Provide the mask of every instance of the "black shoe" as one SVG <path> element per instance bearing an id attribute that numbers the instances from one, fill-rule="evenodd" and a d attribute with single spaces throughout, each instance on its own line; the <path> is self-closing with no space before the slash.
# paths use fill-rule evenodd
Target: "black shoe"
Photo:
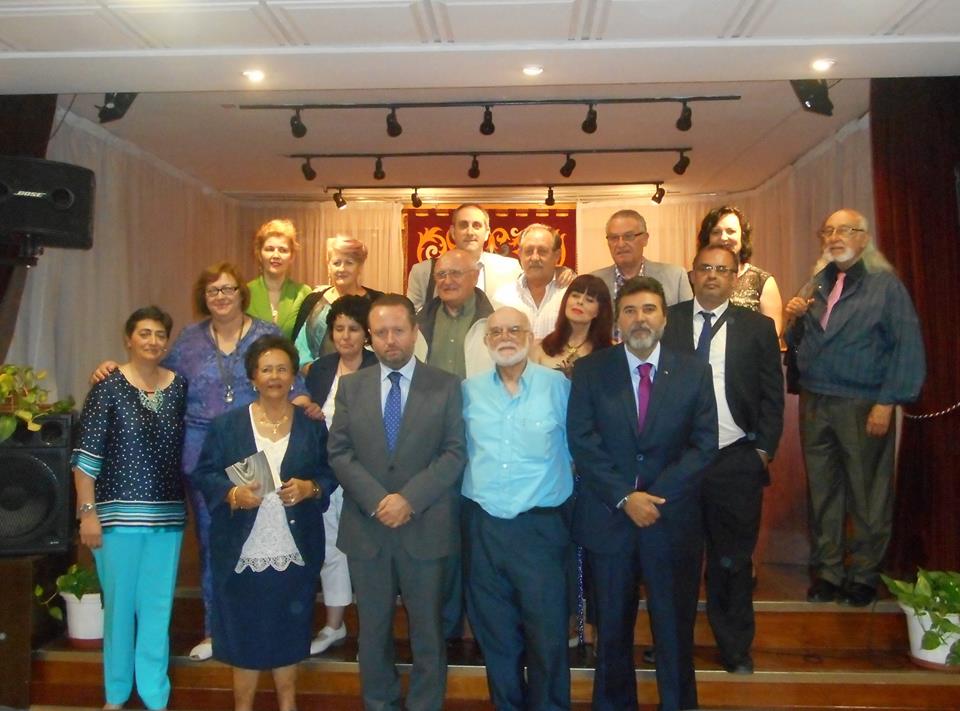
<path id="1" fill-rule="evenodd" d="M 754 666 L 752 658 L 748 655 L 734 663 L 723 663 L 723 667 L 725 671 L 731 674 L 742 675 L 754 674 Z"/>
<path id="2" fill-rule="evenodd" d="M 843 588 L 838 598 L 840 604 L 856 607 L 864 607 L 870 605 L 875 601 L 877 596 L 875 587 L 860 583 L 852 582 L 848 582 Z"/>
<path id="3" fill-rule="evenodd" d="M 807 602 L 820 603 L 832 602 L 836 600 L 841 592 L 840 587 L 822 578 L 817 578 L 807 592 Z"/>
<path id="4" fill-rule="evenodd" d="M 656 661 L 656 657 L 654 649 L 655 648 L 650 647 L 643 649 L 642 656 L 642 661 L 647 664 L 651 665 L 655 665 Z"/>

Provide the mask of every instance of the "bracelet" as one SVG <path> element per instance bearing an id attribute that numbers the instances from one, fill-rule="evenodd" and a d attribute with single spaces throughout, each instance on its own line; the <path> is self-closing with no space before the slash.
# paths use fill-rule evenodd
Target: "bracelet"
<path id="1" fill-rule="evenodd" d="M 237 496 L 238 486 L 234 486 L 229 493 L 228 498 L 231 508 L 235 509 L 239 508 L 237 501 Z"/>
<path id="2" fill-rule="evenodd" d="M 313 497 L 318 498 L 321 496 L 321 487 L 314 481 L 310 483 L 312 483 L 312 493 Z"/>

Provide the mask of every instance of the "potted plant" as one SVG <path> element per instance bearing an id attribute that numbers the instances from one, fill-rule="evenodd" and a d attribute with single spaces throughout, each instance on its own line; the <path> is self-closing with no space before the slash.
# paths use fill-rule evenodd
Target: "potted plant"
<path id="1" fill-rule="evenodd" d="M 907 617 L 912 660 L 920 666 L 941 669 L 960 666 L 960 573 L 919 569 L 914 583 L 881 576 L 888 589 L 896 598 Z"/>
<path id="2" fill-rule="evenodd" d="M 44 414 L 69 412 L 74 406 L 73 398 L 58 401 L 52 404 L 47 404 L 48 392 L 38 384 L 46 377 L 46 371 L 35 371 L 32 367 L 9 364 L 3 364 L 0 368 L 0 443 L 12 436 L 21 421 L 29 431 L 38 431 L 42 427 L 34 420 Z"/>
<path id="3" fill-rule="evenodd" d="M 48 596 L 40 585 L 35 588 L 34 593 L 39 603 L 47 608 L 51 616 L 59 620 L 63 620 L 63 612 L 58 606 L 51 604 L 58 593 L 66 605 L 68 638 L 71 645 L 82 648 L 96 648 L 102 646 L 103 628 L 103 613 L 100 584 L 95 570 L 75 563 L 70 566 L 67 571 L 56 579 L 56 592 Z"/>

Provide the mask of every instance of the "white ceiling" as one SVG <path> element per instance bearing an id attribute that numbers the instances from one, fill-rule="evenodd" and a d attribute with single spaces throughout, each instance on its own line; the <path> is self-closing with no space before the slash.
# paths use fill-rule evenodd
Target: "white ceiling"
<path id="1" fill-rule="evenodd" d="M 667 180 L 668 194 L 736 191 L 753 188 L 868 109 L 868 77 L 960 74 L 960 0 L 446 0 L 0 0 L 0 93 L 60 93 L 63 106 L 78 92 L 73 111 L 92 119 L 105 91 L 142 91 L 125 118 L 104 127 L 219 190 L 236 195 L 314 196 L 326 185 L 382 185 L 372 179 L 373 159 L 316 161 L 317 181 L 304 182 L 298 163 L 282 156 L 299 152 L 407 152 L 431 150 L 553 150 L 622 147 L 692 146 L 690 168 L 682 178 L 672 173 L 675 154 L 577 156 L 578 167 L 569 181 L 558 176 L 563 156 L 482 158 L 480 180 L 467 179 L 468 158 L 385 159 L 386 184 L 401 187 L 405 196 L 413 186 L 517 183 L 539 185 L 586 182 Z M 740 102 L 694 104 L 694 129 L 683 134 L 674 128 L 678 104 L 600 106 L 598 133 L 582 134 L 583 106 L 495 108 L 496 134 L 482 137 L 477 131 L 483 109 L 401 109 L 402 137 L 387 138 L 383 110 L 307 111 L 308 136 L 298 141 L 289 134 L 289 111 L 240 111 L 237 104 L 681 96 L 739 93 Z M 830 89 L 836 112 L 831 119 L 802 112 L 786 79 L 811 77 L 810 60 L 825 55 L 838 61 L 828 80 L 843 79 Z M 255 66 L 267 74 L 255 92 L 240 72 Z M 529 62 L 544 65 L 544 74 L 532 80 L 519 72 Z"/>

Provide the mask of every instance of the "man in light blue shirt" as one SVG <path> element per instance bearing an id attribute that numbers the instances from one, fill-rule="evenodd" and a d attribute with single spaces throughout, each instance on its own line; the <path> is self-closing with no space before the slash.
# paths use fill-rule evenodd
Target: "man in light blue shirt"
<path id="1" fill-rule="evenodd" d="M 486 321 L 485 343 L 497 368 L 470 378 L 463 383 L 464 408 L 469 460 L 463 479 L 463 550 L 468 616 L 484 656 L 492 701 L 497 709 L 551 711 L 570 708 L 570 677 L 567 659 L 567 608 L 565 590 L 565 563 L 570 537 L 563 509 L 574 487 L 565 423 L 570 384 L 562 374 L 527 361 L 533 338 L 527 315 L 506 306 L 494 312 Z"/>

